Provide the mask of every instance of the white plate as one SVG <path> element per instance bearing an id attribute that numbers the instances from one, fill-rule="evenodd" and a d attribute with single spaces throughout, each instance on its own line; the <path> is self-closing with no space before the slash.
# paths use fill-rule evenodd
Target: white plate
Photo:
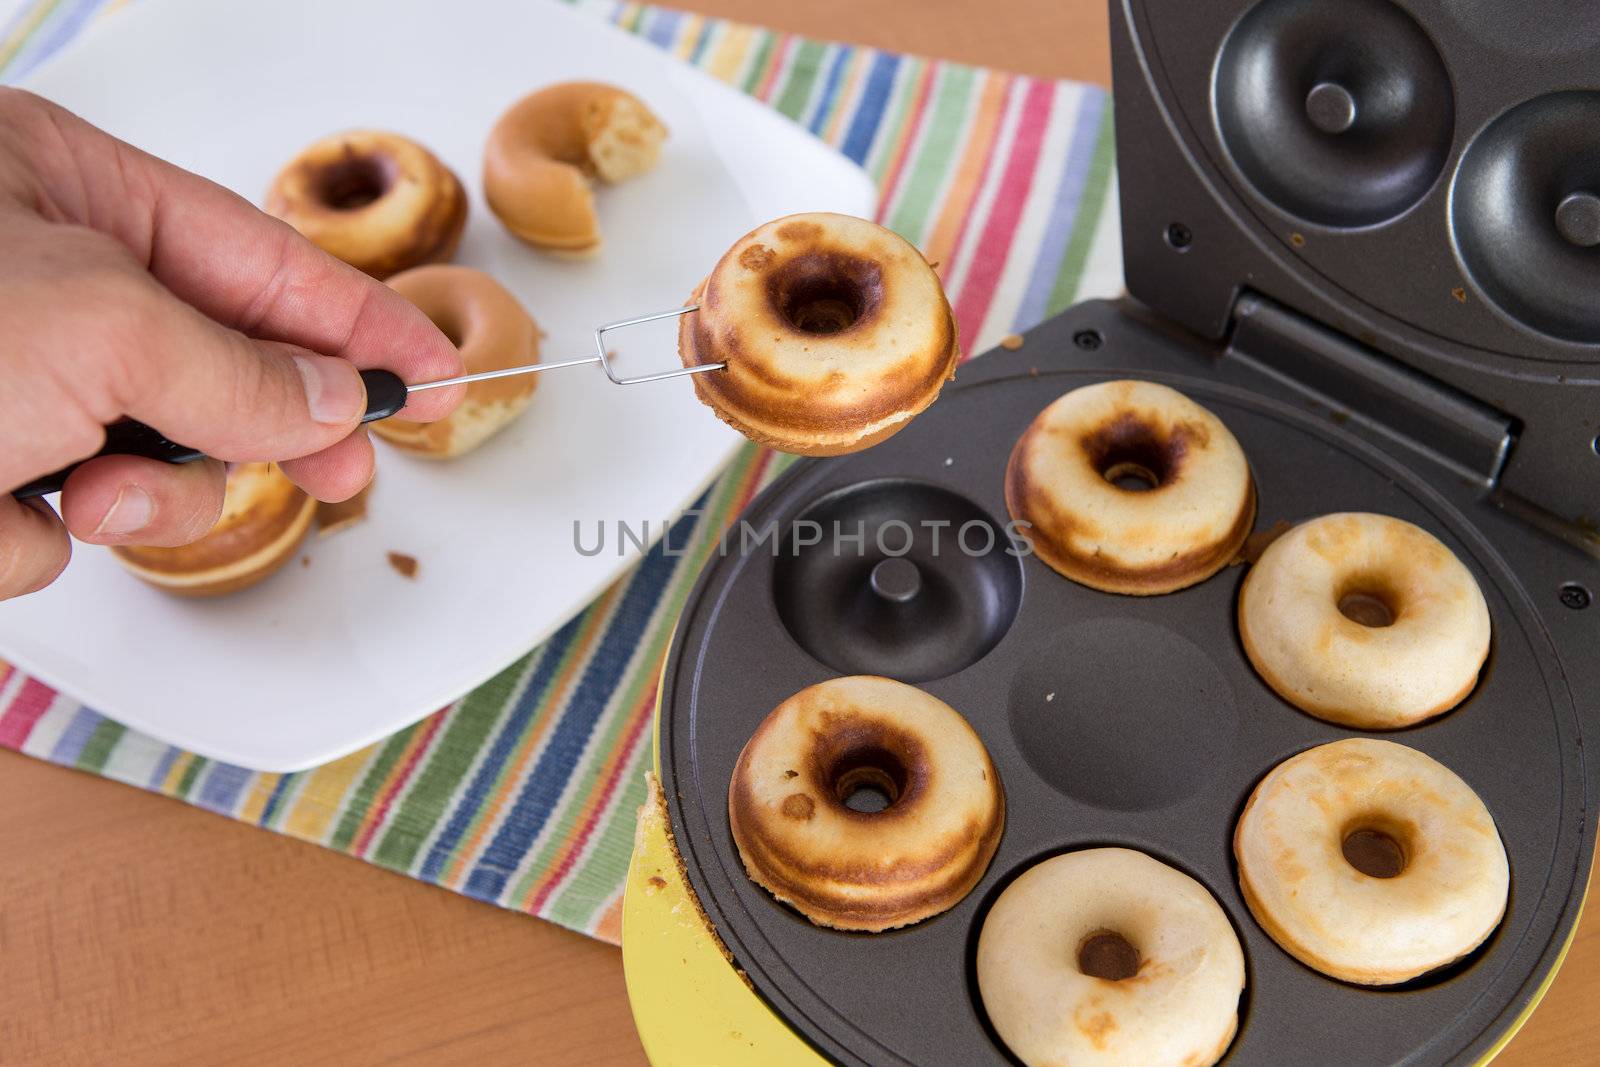
<path id="1" fill-rule="evenodd" d="M 258 200 L 276 169 L 316 136 L 346 127 L 392 127 L 432 147 L 472 189 L 472 217 L 457 261 L 488 270 L 519 295 L 546 331 L 545 358 L 588 353 L 595 324 L 678 305 L 733 240 L 762 220 L 807 208 L 871 215 L 874 192 L 865 174 L 787 120 L 595 17 L 539 0 L 453 0 L 446 10 L 428 0 L 145 1 L 105 18 L 27 84 L 117 134 Z M 305 548 L 310 557 L 255 589 L 210 603 L 172 600 L 132 579 L 103 550 L 80 546 L 64 578 L 47 591 L 0 606 L 0 655 L 118 721 L 210 757 L 259 769 L 295 770 L 327 761 L 385 736 L 457 698 L 550 634 L 630 564 L 636 551 L 585 556 L 574 550 L 575 519 L 592 545 L 597 520 L 645 522 L 656 535 L 710 480 L 740 440 L 695 400 L 688 380 L 617 388 L 591 366 L 548 374 L 523 419 L 466 460 L 434 465 L 383 451 L 367 523 Z M 510 239 L 484 207 L 477 181 L 484 135 L 505 106 L 537 85 L 575 78 L 606 80 L 638 92 L 672 131 L 656 171 L 598 195 L 606 248 L 594 263 L 553 262 Z M 627 372 L 675 365 L 672 325 L 616 335 Z M 385 561 L 389 549 L 420 559 L 416 581 L 401 579 Z"/>

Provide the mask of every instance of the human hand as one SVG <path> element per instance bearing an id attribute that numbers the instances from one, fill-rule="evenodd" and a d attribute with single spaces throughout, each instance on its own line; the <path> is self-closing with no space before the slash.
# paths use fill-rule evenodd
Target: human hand
<path id="1" fill-rule="evenodd" d="M 70 535 L 93 544 L 183 545 L 205 535 L 221 514 L 225 461 L 274 461 L 307 492 L 327 502 L 348 499 L 368 483 L 373 473 L 373 449 L 359 422 L 367 399 L 357 369 L 382 366 L 415 383 L 457 375 L 461 365 L 454 347 L 422 313 L 391 289 L 320 251 L 289 228 L 222 187 L 124 144 L 55 105 L 22 91 L 0 88 L 0 416 L 0 599 L 35 591 L 55 580 L 70 559 Z M 42 500 L 19 502 L 8 494 L 19 485 L 93 454 L 103 445 L 105 424 L 132 417 L 214 458 L 180 466 L 129 456 L 91 458 L 71 474 L 60 497 L 60 515 Z M 459 387 L 421 392 L 404 408 L 404 418 L 426 422 L 446 416 L 464 392 Z"/>

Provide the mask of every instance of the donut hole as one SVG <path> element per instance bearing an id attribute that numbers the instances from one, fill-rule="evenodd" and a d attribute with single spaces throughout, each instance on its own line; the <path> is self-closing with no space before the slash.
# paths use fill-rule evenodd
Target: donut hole
<path id="1" fill-rule="evenodd" d="M 1396 599 L 1392 592 L 1375 582 L 1356 581 L 1341 590 L 1337 598 L 1337 608 L 1342 615 L 1359 625 L 1370 628 L 1385 628 L 1393 625 L 1399 615 Z"/>
<path id="2" fill-rule="evenodd" d="M 863 814 L 875 814 L 892 808 L 907 791 L 910 777 L 905 763 L 898 754 L 886 746 L 869 743 L 849 746 L 832 760 L 825 772 L 827 787 L 845 808 Z"/>
<path id="3" fill-rule="evenodd" d="M 1137 463 L 1124 461 L 1116 463 L 1101 473 L 1105 480 L 1123 490 L 1138 492 L 1156 488 L 1160 483 L 1160 479 L 1153 471 Z"/>
<path id="4" fill-rule="evenodd" d="M 866 814 L 876 813 L 887 809 L 898 799 L 899 790 L 890 774 L 876 767 L 860 767 L 846 773 L 836 785 L 836 793 L 843 804 L 849 809 Z"/>
<path id="5" fill-rule="evenodd" d="M 780 317 L 799 332 L 824 336 L 846 331 L 871 315 L 881 301 L 883 286 L 881 269 L 877 264 L 854 256 L 833 252 L 808 252 L 791 259 L 768 274 L 766 281 L 769 300 Z"/>
<path id="6" fill-rule="evenodd" d="M 1391 879 L 1403 873 L 1408 865 L 1407 835 L 1402 828 L 1385 819 L 1360 819 L 1347 827 L 1341 838 L 1340 848 L 1344 859 L 1352 868 L 1369 877 L 1381 879 Z"/>
<path id="7" fill-rule="evenodd" d="M 350 156 L 324 168 L 318 178 L 316 189 L 318 198 L 328 207 L 340 211 L 356 210 L 367 206 L 384 196 L 390 188 L 393 178 L 390 167 L 381 159 L 370 156 Z"/>
<path id="8" fill-rule="evenodd" d="M 1095 470 L 1110 484 L 1125 491 L 1142 492 L 1158 488 L 1175 477 L 1187 444 L 1183 435 L 1168 435 L 1146 420 L 1132 413 L 1122 413 L 1083 437 L 1081 444 Z"/>
<path id="9" fill-rule="evenodd" d="M 1132 977 L 1138 973 L 1142 961 L 1138 949 L 1121 933 L 1110 930 L 1101 930 L 1090 934 L 1081 941 L 1077 951 L 1077 964 L 1080 974 L 1109 981 L 1120 981 Z"/>
<path id="10" fill-rule="evenodd" d="M 822 334 L 836 333 L 851 327 L 859 313 L 855 304 L 849 299 L 849 294 L 841 293 L 835 294 L 821 293 L 790 308 L 791 322 L 804 332 Z"/>

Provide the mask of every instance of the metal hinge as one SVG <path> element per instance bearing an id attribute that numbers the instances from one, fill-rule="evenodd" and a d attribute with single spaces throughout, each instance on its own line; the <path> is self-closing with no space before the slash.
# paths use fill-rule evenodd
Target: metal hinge
<path id="1" fill-rule="evenodd" d="M 1508 416 L 1457 390 L 1408 367 L 1332 329 L 1257 294 L 1246 292 L 1235 303 L 1225 358 L 1238 360 L 1277 380 L 1333 412 L 1356 428 L 1416 453 L 1488 491 L 1495 488 L 1514 442 L 1515 424 Z"/>

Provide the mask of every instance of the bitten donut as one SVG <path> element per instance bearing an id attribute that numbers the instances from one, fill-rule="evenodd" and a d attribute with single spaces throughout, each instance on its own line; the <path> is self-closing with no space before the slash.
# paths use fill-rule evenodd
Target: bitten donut
<path id="1" fill-rule="evenodd" d="M 430 265 L 391 277 L 388 284 L 418 307 L 458 347 L 466 375 L 537 362 L 541 332 L 517 299 L 489 275 L 471 268 L 454 265 Z M 372 431 L 389 443 L 419 456 L 450 459 L 467 453 L 501 430 L 526 408 L 538 384 L 539 375 L 527 374 L 471 383 L 458 407 L 447 418 L 426 424 L 392 417 L 371 424 Z"/>
<path id="2" fill-rule="evenodd" d="M 1119 380 L 1080 387 L 1059 398 L 1038 415 L 1013 448 L 1006 472 L 1005 493 L 1011 517 L 1028 525 L 1026 533 L 1040 559 L 1067 578 L 1102 591 L 1138 595 L 1165 594 L 1205 580 L 1229 562 L 1242 546 L 1255 520 L 1256 494 L 1249 466 L 1237 440 L 1219 418 L 1174 389 L 1145 381 Z"/>
<path id="3" fill-rule="evenodd" d="M 786 216 L 757 228 L 734 244 L 690 298 L 700 309 L 680 318 L 679 352 L 685 367 L 725 362 L 726 368 L 694 376 L 696 394 L 728 424 L 756 442 L 790 453 L 825 457 L 861 450 L 890 437 L 934 401 L 960 359 L 955 319 L 936 273 L 916 248 L 892 232 L 862 219 L 829 213 Z"/>
<path id="4" fill-rule="evenodd" d="M 1378 738 L 1350 738 L 1309 749 L 1279 764 L 1256 786 L 1235 829 L 1234 846 L 1242 895 L 1262 928 L 1286 951 L 1314 969 L 1338 979 L 1368 986 L 1401 983 L 1452 963 L 1476 949 L 1499 924 L 1506 907 L 1510 878 L 1508 861 L 1493 818 L 1475 792 L 1451 770 L 1417 750 Z"/>
<path id="5" fill-rule="evenodd" d="M 591 82 L 571 82 L 549 86 L 523 98 L 504 113 L 490 132 L 484 155 L 484 191 L 491 210 L 514 236 L 537 248 L 570 256 L 588 256 L 598 251 L 602 242 L 590 180 L 616 183 L 654 168 L 668 130 L 636 96 L 613 86 Z"/>
<path id="6" fill-rule="evenodd" d="M 981 740 L 958 712 L 922 690 L 885 678 L 855 675 L 818 683 L 790 697 L 767 716 L 743 749 L 733 773 L 728 799 L 731 830 L 747 873 L 758 884 L 817 924 L 838 929 L 875 932 L 914 923 L 950 908 L 970 891 L 988 866 L 1003 832 L 1004 799 L 998 775 Z M 874 812 L 846 804 L 860 791 L 875 793 L 887 805 Z"/>
<path id="7" fill-rule="evenodd" d="M 235 466 L 228 472 L 222 514 L 215 527 L 196 543 L 178 547 L 115 546 L 112 555 L 135 576 L 166 592 L 191 598 L 219 595 L 254 586 L 282 567 L 293 555 L 312 524 L 317 502 L 296 486 L 273 463 L 246 463 Z"/>
<path id="8" fill-rule="evenodd" d="M 468 213 L 466 194 L 458 177 L 425 147 L 398 134 L 365 129 L 332 135 L 310 145 L 275 177 L 267 195 L 264 209 L 293 226 L 320 248 L 372 276 L 382 278 L 417 265 L 447 260 L 455 253 Z"/>
<path id="9" fill-rule="evenodd" d="M 1193 878 L 1140 852 L 1124 848 L 1095 848 L 1056 856 L 1027 869 L 1003 890 L 982 922 L 975 961 L 983 1007 L 1002 1042 L 1028 1067 L 1140 1065 L 1146 1067 L 1205 1067 L 1221 1058 L 1234 1038 L 1245 977 L 1243 951 L 1225 912 L 1204 886 Z"/>
<path id="10" fill-rule="evenodd" d="M 1399 519 L 1376 514 L 1342 513 L 1319 517 L 1293 528 L 1272 543 L 1248 572 L 1238 600 L 1238 623 L 1245 652 L 1261 678 L 1285 700 L 1319 718 L 1363 729 L 1386 729 L 1407 726 L 1450 710 L 1471 692 L 1488 652 L 1491 624 L 1485 600 L 1472 574 L 1446 546 L 1423 529 Z"/>

